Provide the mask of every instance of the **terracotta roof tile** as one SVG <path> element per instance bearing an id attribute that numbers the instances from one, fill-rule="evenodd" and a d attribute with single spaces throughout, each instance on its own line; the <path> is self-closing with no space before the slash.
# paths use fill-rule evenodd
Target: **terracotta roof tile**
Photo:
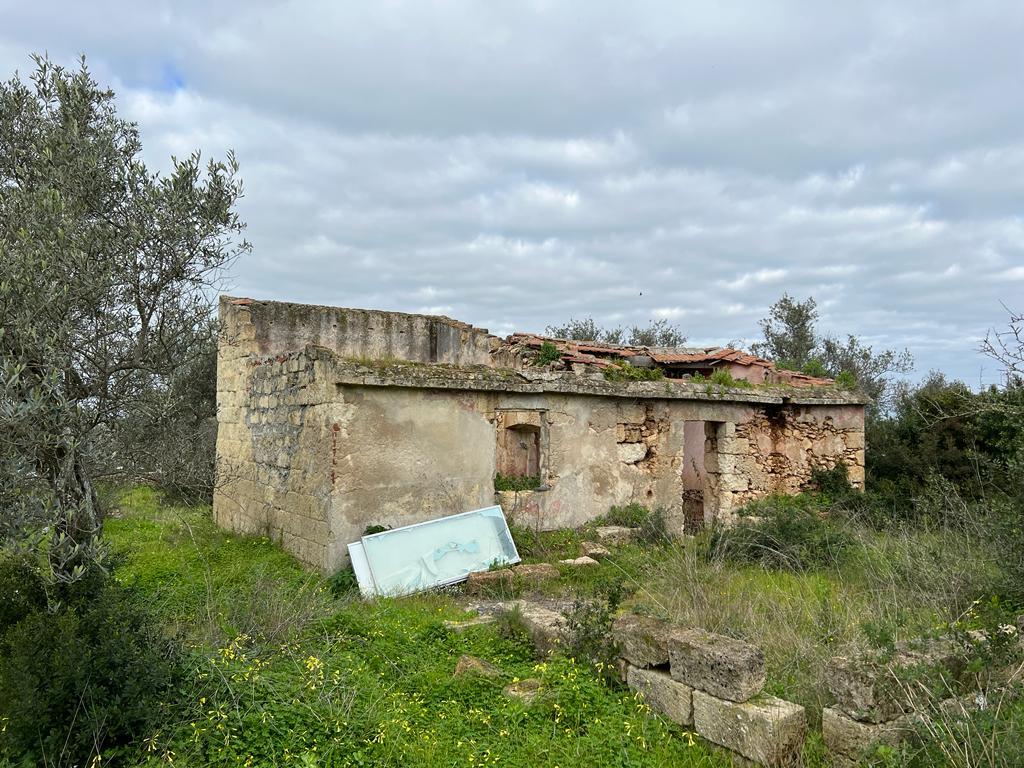
<path id="1" fill-rule="evenodd" d="M 795 372 L 776 369 L 772 362 L 741 350 L 727 347 L 716 347 L 667 351 L 640 346 L 606 344 L 595 342 L 566 340 L 525 333 L 513 333 L 507 340 L 510 344 L 539 349 L 544 343 L 552 343 L 560 350 L 562 362 L 608 367 L 608 357 L 628 358 L 634 356 L 648 356 L 660 365 L 713 365 L 726 362 L 748 367 L 760 367 L 768 370 L 770 380 L 795 386 L 821 386 L 833 384 L 831 379 L 818 378 Z"/>

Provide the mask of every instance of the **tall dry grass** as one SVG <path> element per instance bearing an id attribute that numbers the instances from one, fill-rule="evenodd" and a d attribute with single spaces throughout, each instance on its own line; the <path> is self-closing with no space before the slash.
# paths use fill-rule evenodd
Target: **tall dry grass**
<path id="1" fill-rule="evenodd" d="M 829 567 L 795 570 L 732 562 L 713 546 L 710 533 L 701 534 L 685 546 L 669 545 L 638 580 L 641 587 L 634 599 L 637 609 L 661 615 L 685 626 L 697 626 L 748 641 L 764 648 L 768 669 L 768 691 L 804 705 L 813 724 L 819 721 L 821 709 L 831 703 L 824 669 L 833 656 L 859 654 L 881 646 L 939 632 L 962 619 L 977 596 L 989 592 L 999 579 L 991 543 L 982 526 L 905 529 L 881 532 L 844 520 L 850 543 Z"/>

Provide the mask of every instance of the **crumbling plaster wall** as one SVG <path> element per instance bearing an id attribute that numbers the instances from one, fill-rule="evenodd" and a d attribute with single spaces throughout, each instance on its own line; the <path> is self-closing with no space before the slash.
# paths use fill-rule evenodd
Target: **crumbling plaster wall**
<path id="1" fill-rule="evenodd" d="M 337 386 L 337 420 L 329 425 L 331 490 L 330 523 L 332 538 L 328 567 L 333 567 L 347 560 L 346 544 L 358 540 L 368 525 L 401 526 L 459 512 L 490 506 L 494 504 L 495 440 L 491 396 L 485 393 L 436 391 L 395 387 Z"/>
<path id="2" fill-rule="evenodd" d="M 358 538 L 368 525 L 402 525 L 493 504 L 498 430 L 504 414 L 534 412 L 545 421 L 544 491 L 506 495 L 506 507 L 518 524 L 544 529 L 578 526 L 607 512 L 610 506 L 636 501 L 681 515 L 681 467 L 683 447 L 683 423 L 673 422 L 668 402 L 563 395 L 423 390 L 400 387 L 369 387 L 338 385 L 336 399 L 345 404 L 332 428 L 332 460 L 333 490 L 329 525 L 337 544 L 330 552 L 333 564 L 344 561 L 343 545 Z"/>
<path id="3" fill-rule="evenodd" d="M 503 407 L 544 407 L 548 428 L 548 474 L 541 478 L 548 490 L 534 492 L 501 494 L 503 506 L 520 524 L 542 529 L 577 526 L 608 512 L 610 506 L 637 502 L 653 507 L 664 507 L 671 517 L 682 515 L 681 474 L 683 450 L 683 423 L 672 419 L 672 406 L 665 401 L 549 394 L 531 399 L 502 396 Z"/>

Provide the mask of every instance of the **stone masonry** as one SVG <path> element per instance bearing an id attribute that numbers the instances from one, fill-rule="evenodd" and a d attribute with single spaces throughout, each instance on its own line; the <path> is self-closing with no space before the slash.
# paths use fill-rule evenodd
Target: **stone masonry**
<path id="1" fill-rule="evenodd" d="M 625 614 L 614 619 L 612 638 L 627 665 L 626 682 L 658 714 L 685 727 L 692 728 L 703 738 L 760 765 L 771 766 L 795 765 L 799 763 L 807 727 L 806 714 L 803 707 L 763 693 L 765 678 L 765 659 L 761 649 L 748 643 L 696 628 L 683 628 L 655 618 Z"/>
<path id="2" fill-rule="evenodd" d="M 607 512 L 610 506 L 636 503 L 664 509 L 671 531 L 680 532 L 695 493 L 702 500 L 704 520 L 729 522 L 737 505 L 772 492 L 794 492 L 807 482 L 813 468 L 845 463 L 855 484 L 863 482 L 863 397 L 819 381 L 724 388 L 673 377 L 652 381 L 609 381 L 602 373 L 612 364 L 577 349 L 556 364 L 541 366 L 532 362 L 531 351 L 449 318 L 224 298 L 220 302 L 222 330 L 218 356 L 218 477 L 213 509 L 217 523 L 232 530 L 270 536 L 309 565 L 331 572 L 347 561 L 346 545 L 360 536 L 368 525 L 398 526 L 499 503 L 521 524 L 540 529 L 578 526 Z M 538 490 L 495 495 L 494 477 L 498 473 L 537 476 Z M 684 483 L 684 469 L 700 465 L 701 490 Z M 610 348 L 595 353 L 624 354 L 637 351 Z M 759 361 L 758 375 L 766 381 L 765 361 Z"/>

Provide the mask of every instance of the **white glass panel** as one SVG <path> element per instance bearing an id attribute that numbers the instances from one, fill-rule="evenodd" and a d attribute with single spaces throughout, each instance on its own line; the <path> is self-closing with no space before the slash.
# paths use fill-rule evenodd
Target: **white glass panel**
<path id="1" fill-rule="evenodd" d="M 463 581 L 471 572 L 487 570 L 493 563 L 503 564 L 519 562 L 519 557 L 500 506 L 494 506 L 362 537 L 363 548 L 378 594 L 399 595 Z"/>

